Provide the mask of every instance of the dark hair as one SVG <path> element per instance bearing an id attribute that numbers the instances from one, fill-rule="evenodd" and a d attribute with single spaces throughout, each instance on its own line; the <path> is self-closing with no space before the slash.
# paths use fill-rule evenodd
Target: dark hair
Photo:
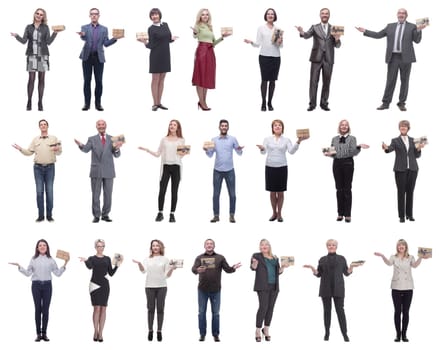
<path id="1" fill-rule="evenodd" d="M 95 10 L 99 13 L 97 14 L 100 14 L 100 12 L 98 8 L 91 8 L 89 11 L 89 15 L 91 11 Z"/>
<path id="2" fill-rule="evenodd" d="M 153 14 L 158 14 L 159 16 L 160 21 L 162 19 L 162 15 L 161 11 L 157 8 L 152 8 L 150 11 L 149 16 L 150 20 Z"/>
<path id="3" fill-rule="evenodd" d="M 273 11 L 274 15 L 274 22 L 278 21 L 277 20 L 277 16 L 276 11 L 272 8 L 268 8 L 265 12 L 264 16 L 264 20 L 267 21 L 267 17 L 268 11 L 271 11 L 269 10 Z"/>
<path id="4" fill-rule="evenodd" d="M 41 122 L 45 122 L 47 125 L 48 127 L 49 125 L 49 124 L 47 120 L 43 119 L 41 119 L 40 121 L 39 119 L 38 126 L 39 124 L 39 127 Z"/>
<path id="5" fill-rule="evenodd" d="M 209 238 L 205 240 L 204 245 L 209 241 L 211 241 L 214 245 L 215 247 L 215 241 L 213 239 Z"/>
<path id="6" fill-rule="evenodd" d="M 219 122 L 219 126 L 223 123 L 225 123 L 229 125 L 229 124 L 228 120 L 224 119 L 221 119 Z"/>
<path id="7" fill-rule="evenodd" d="M 38 250 L 38 247 L 39 243 L 45 243 L 47 247 L 46 255 L 49 259 L 51 257 L 50 252 L 50 250 L 48 242 L 44 239 L 39 239 L 36 244 L 35 251 L 33 258 L 34 259 L 36 259 L 40 254 Z"/>
<path id="8" fill-rule="evenodd" d="M 320 13 L 325 10 L 327 10 L 329 13 L 330 16 L 330 12 L 329 8 L 325 8 L 327 7 L 323 8 L 320 10 Z"/>

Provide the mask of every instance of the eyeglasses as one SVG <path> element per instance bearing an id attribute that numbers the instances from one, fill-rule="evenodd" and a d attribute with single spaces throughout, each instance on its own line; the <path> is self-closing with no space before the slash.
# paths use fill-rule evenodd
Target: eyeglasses
<path id="1" fill-rule="evenodd" d="M 95 13 L 97 12 L 93 13 L 90 13 L 90 16 L 99 16 L 99 13 Z"/>

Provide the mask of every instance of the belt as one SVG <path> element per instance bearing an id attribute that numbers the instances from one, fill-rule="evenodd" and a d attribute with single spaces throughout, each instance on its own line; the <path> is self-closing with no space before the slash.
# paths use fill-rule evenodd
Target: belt
<path id="1" fill-rule="evenodd" d="M 35 163 L 36 166 L 47 167 L 52 166 L 55 164 L 53 163 L 43 164 L 39 163 Z"/>
<path id="2" fill-rule="evenodd" d="M 51 282 L 51 280 L 35 280 L 31 282 L 34 284 L 50 284 Z"/>

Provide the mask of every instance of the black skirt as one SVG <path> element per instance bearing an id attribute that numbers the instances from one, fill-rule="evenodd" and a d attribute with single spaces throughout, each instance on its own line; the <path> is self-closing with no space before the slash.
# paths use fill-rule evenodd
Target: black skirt
<path id="1" fill-rule="evenodd" d="M 261 77 L 262 81 L 274 81 L 278 79 L 278 75 L 280 67 L 281 59 L 281 57 L 265 56 L 259 55 L 259 66 L 260 64 Z"/>
<path id="2" fill-rule="evenodd" d="M 287 166 L 277 167 L 273 167 L 265 166 L 265 174 L 266 190 L 272 192 L 283 192 L 287 190 L 288 168 Z"/>

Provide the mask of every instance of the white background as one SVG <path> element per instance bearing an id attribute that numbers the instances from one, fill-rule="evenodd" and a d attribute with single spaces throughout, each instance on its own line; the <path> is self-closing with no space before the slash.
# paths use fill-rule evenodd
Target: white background
<path id="1" fill-rule="evenodd" d="M 392 271 L 373 252 L 391 255 L 399 238 L 408 239 L 411 254 L 416 254 L 418 246 L 438 248 L 437 161 L 439 144 L 434 131 L 438 129 L 436 91 L 438 50 L 436 40 L 440 34 L 435 16 L 439 6 L 431 1 L 332 1 L 289 2 L 285 1 L 174 1 L 98 1 L 66 2 L 42 0 L 37 4 L 32 0 L 4 4 L 0 32 L 2 39 L 2 83 L 0 89 L 4 133 L 1 139 L 2 227 L 4 251 L 0 258 L 3 281 L 0 291 L 3 343 L 11 349 L 33 346 L 34 322 L 30 281 L 6 263 L 14 260 L 27 267 L 38 238 L 48 239 L 54 256 L 57 249 L 70 251 L 72 259 L 61 279 L 54 277 L 47 347 L 74 349 L 92 345 L 92 309 L 88 292 L 90 273 L 76 257 L 94 255 L 93 241 L 98 237 L 106 240 L 106 254 L 123 253 L 126 262 L 110 280 L 111 292 L 102 348 L 113 349 L 124 346 L 136 349 L 147 346 L 144 277 L 130 259 L 142 259 L 147 255 L 150 239 L 159 238 L 166 244 L 166 257 L 185 259 L 184 268 L 175 272 L 169 281 L 162 344 L 151 343 L 169 349 L 179 346 L 211 346 L 211 337 L 199 344 L 197 322 L 197 277 L 189 271 L 196 256 L 202 252 L 205 238 L 214 238 L 217 252 L 225 255 L 230 264 L 241 261 L 244 266 L 233 275 L 223 275 L 220 349 L 235 346 L 322 346 L 323 326 L 321 301 L 318 297 L 319 280 L 301 265 L 314 264 L 326 253 L 325 242 L 329 237 L 339 239 L 339 252 L 350 261 L 363 259 L 367 262 L 346 279 L 346 312 L 351 343 L 344 345 L 334 313 L 329 348 L 369 348 L 379 345 L 394 346 L 394 332 L 390 282 Z M 407 7 L 410 21 L 428 16 L 432 25 L 424 30 L 422 42 L 416 46 L 417 63 L 413 63 L 407 113 L 399 112 L 394 100 L 389 111 L 375 111 L 381 100 L 386 78 L 385 41 L 363 37 L 354 27 L 359 26 L 378 31 L 395 19 L 399 7 Z M 74 137 L 84 142 L 95 133 L 95 121 L 100 118 L 107 120 L 109 134 L 125 134 L 127 141 L 116 164 L 112 213 L 113 223 L 91 224 L 90 156 L 79 151 L 73 141 Z M 307 112 L 311 40 L 300 39 L 294 25 L 308 26 L 318 22 L 321 7 L 331 8 L 330 24 L 346 26 L 341 49 L 337 49 L 330 95 L 330 112 Z M 285 135 L 294 139 L 296 128 L 310 128 L 311 136 L 294 156 L 289 156 L 289 185 L 285 196 L 284 223 L 268 222 L 271 212 L 268 193 L 264 189 L 264 161 L 255 145 L 269 135 L 271 121 L 277 117 L 285 121 Z M 81 110 L 83 103 L 81 62 L 78 57 L 83 44 L 76 33 L 87 22 L 90 7 L 101 9 L 100 22 L 110 28 L 125 28 L 126 37 L 105 50 L 103 112 Z M 280 277 L 281 288 L 271 328 L 272 344 L 255 344 L 254 330 L 257 296 L 252 290 L 254 275 L 248 266 L 261 238 L 269 239 L 276 255 L 294 255 L 297 263 Z M 50 46 L 50 71 L 46 75 L 44 112 L 25 112 L 27 79 L 25 49 L 9 33 L 22 33 L 37 6 L 47 10 L 49 25 L 63 24 L 67 27 Z M 170 119 L 180 119 L 186 143 L 192 146 L 191 155 L 185 157 L 175 224 L 155 223 L 160 160 L 138 150 L 138 145 L 155 149 L 166 132 Z M 409 118 L 412 137 L 428 136 L 430 143 L 422 153 L 414 206 L 415 222 L 399 223 L 393 170 L 394 154 L 384 155 L 380 145 L 398 135 L 398 121 Z M 56 164 L 54 223 L 34 223 L 37 213 L 31 157 L 27 159 L 10 146 L 14 143 L 27 147 L 38 131 L 38 119 L 47 118 L 50 132 L 63 141 L 63 152 Z M 223 118 L 230 120 L 230 131 L 245 147 L 242 157 L 234 156 L 237 193 L 236 225 L 227 222 L 228 202 L 226 187 L 221 194 L 221 222 L 212 225 L 212 160 L 202 152 L 203 142 L 218 134 L 218 120 Z M 352 224 L 336 223 L 336 202 L 331 160 L 322 156 L 321 147 L 328 146 L 341 119 L 348 119 L 358 142 L 372 145 L 355 159 Z M 217 88 L 208 92 L 209 112 L 196 111 L 197 95 L 191 84 L 194 53 L 197 43 L 190 32 L 198 10 L 204 6 L 211 10 L 216 36 L 222 26 L 233 26 L 234 34 L 216 47 L 217 67 Z M 135 39 L 135 32 L 146 31 L 150 23 L 148 16 L 151 7 L 159 7 L 173 34 L 180 37 L 172 46 L 172 72 L 167 75 L 162 103 L 170 110 L 152 112 L 148 60 L 149 51 Z M 278 27 L 284 30 L 281 68 L 273 102 L 275 112 L 260 112 L 258 50 L 242 43 L 244 38 L 255 39 L 257 27 L 263 24 L 263 13 L 270 6 L 278 12 Z M 437 338 L 436 316 L 439 311 L 435 293 L 438 282 L 438 261 L 424 261 L 414 273 L 415 285 L 407 347 L 418 348 L 432 344 Z M 167 220 L 170 199 L 167 195 L 164 214 Z M 36 109 L 37 85 L 33 96 Z"/>

